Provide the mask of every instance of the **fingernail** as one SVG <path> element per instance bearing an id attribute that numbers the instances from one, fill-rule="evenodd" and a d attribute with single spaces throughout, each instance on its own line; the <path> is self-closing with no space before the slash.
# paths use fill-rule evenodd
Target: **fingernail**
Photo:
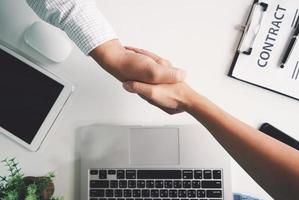
<path id="1" fill-rule="evenodd" d="M 127 91 L 129 92 L 133 92 L 131 86 L 130 82 L 124 82 L 123 84 L 123 88 Z"/>

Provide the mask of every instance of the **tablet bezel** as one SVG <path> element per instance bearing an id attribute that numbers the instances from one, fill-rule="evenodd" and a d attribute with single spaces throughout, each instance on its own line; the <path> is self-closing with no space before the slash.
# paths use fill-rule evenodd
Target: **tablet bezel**
<path id="1" fill-rule="evenodd" d="M 14 51 L 0 43 L 0 49 L 4 51 L 28 65 L 28 66 L 33 68 L 38 71 L 50 78 L 56 81 L 64 86 L 64 87 L 54 104 L 50 110 L 35 136 L 30 144 L 27 143 L 10 132 L 6 130 L 0 126 L 0 132 L 7 136 L 8 137 L 12 140 L 20 144 L 24 147 L 31 151 L 37 151 L 40 147 L 55 121 L 62 109 L 74 90 L 74 88 L 71 83 L 58 77 L 41 66 L 39 66 Z"/>

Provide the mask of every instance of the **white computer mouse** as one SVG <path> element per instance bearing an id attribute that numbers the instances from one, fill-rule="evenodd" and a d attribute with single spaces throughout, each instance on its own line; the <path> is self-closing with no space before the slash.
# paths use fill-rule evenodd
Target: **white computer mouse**
<path id="1" fill-rule="evenodd" d="M 55 62 L 61 62 L 65 61 L 70 54 L 72 49 L 72 45 L 70 41 L 65 33 L 59 29 L 49 24 L 42 22 L 34 22 L 31 26 L 27 28 L 24 34 L 24 39 L 27 44 L 34 49 L 49 59 Z"/>

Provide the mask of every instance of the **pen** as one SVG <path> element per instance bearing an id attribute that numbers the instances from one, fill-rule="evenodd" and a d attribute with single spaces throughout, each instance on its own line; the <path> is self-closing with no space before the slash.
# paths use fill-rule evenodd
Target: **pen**
<path id="1" fill-rule="evenodd" d="M 284 68 L 285 65 L 288 60 L 297 40 L 299 33 L 299 25 L 297 25 L 296 30 L 295 30 L 291 40 L 283 57 L 280 67 L 283 68 Z"/>

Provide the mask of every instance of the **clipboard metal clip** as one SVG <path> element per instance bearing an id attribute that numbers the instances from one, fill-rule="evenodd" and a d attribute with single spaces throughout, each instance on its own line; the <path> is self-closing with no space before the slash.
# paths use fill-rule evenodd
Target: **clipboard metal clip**
<path id="1" fill-rule="evenodd" d="M 260 30 L 264 16 L 268 8 L 268 4 L 264 3 L 265 2 L 260 2 L 257 0 L 255 0 L 251 8 L 245 25 L 241 25 L 241 29 L 242 33 L 241 39 L 238 45 L 237 51 L 240 53 L 247 55 L 251 55 L 255 42 Z"/>

